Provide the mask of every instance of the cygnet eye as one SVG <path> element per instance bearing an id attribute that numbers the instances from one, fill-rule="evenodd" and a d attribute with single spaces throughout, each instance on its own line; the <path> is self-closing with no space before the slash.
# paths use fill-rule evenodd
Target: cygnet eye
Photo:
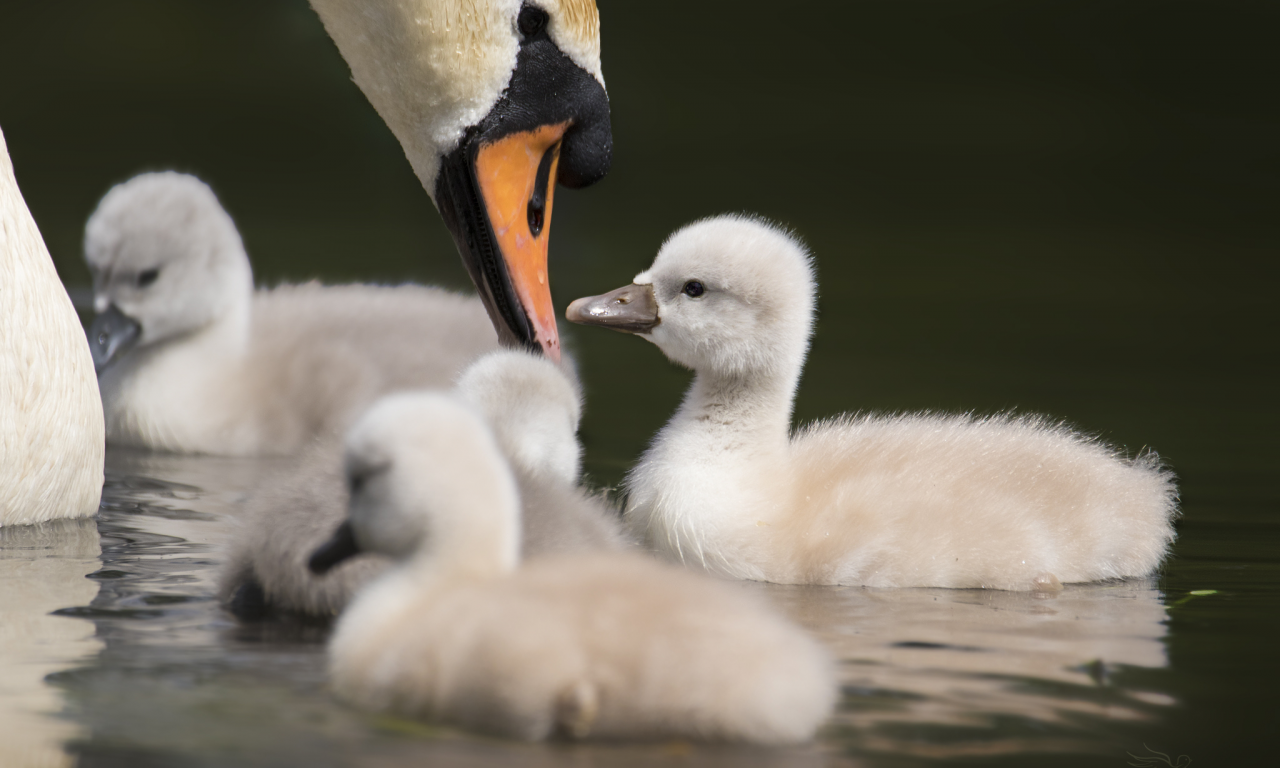
<path id="1" fill-rule="evenodd" d="M 517 26 L 524 39 L 532 38 L 544 30 L 549 20 L 548 12 L 526 3 L 520 11 L 517 21 Z"/>
<path id="2" fill-rule="evenodd" d="M 705 293 L 705 288 L 703 284 L 696 280 L 691 280 L 684 285 L 682 292 L 686 295 L 692 298 L 696 298 L 701 296 Z"/>
<path id="3" fill-rule="evenodd" d="M 367 478 L 366 474 L 361 473 L 349 477 L 348 482 L 348 488 L 350 496 L 354 497 L 362 491 L 364 487 Z"/>
<path id="4" fill-rule="evenodd" d="M 159 268 L 152 268 L 139 273 L 136 279 L 136 285 L 140 288 L 144 288 L 154 283 L 158 277 Z"/>

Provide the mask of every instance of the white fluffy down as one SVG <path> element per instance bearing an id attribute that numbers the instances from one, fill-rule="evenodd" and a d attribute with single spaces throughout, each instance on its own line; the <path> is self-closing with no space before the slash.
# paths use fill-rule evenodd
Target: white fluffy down
<path id="1" fill-rule="evenodd" d="M 187 175 L 167 172 L 140 175 L 110 190 L 86 224 L 85 255 L 94 278 L 95 304 L 100 312 L 113 305 L 142 326 L 138 345 L 104 369 L 99 377 L 109 442 L 166 450 L 237 455 L 295 452 L 317 435 L 340 433 L 378 395 L 404 388 L 447 385 L 474 357 L 497 348 L 497 338 L 480 300 L 422 286 L 322 285 L 311 283 L 254 291 L 249 261 L 233 223 L 204 182 Z M 150 282 L 138 278 L 151 270 L 155 275 Z"/>
<path id="2" fill-rule="evenodd" d="M 787 744 L 808 739 L 834 704 L 834 678 L 829 657 L 811 638 L 733 587 L 625 553 L 560 555 L 515 568 L 510 539 L 519 535 L 514 483 L 482 421 L 461 404 L 438 395 L 415 395 L 382 402 L 353 432 L 348 442 L 348 468 L 368 474 L 352 502 L 351 520 L 357 540 L 396 549 L 390 542 L 410 537 L 422 543 L 403 563 L 357 596 L 337 627 L 330 646 L 333 687 L 339 695 L 364 707 L 441 720 L 510 737 L 540 739 L 556 734 L 577 738 L 690 738 Z"/>
<path id="3" fill-rule="evenodd" d="M 697 371 L 682 405 L 629 476 L 628 520 L 650 544 L 671 558 L 734 577 L 789 583 L 865 585 L 887 587 L 980 587 L 1027 590 L 1055 584 L 1147 575 L 1159 566 L 1172 540 L 1177 497 L 1172 477 L 1151 453 L 1129 461 L 1106 446 L 1043 419 L 930 415 L 841 417 L 789 434 L 792 404 L 811 329 L 814 289 L 807 253 L 793 238 L 761 221 L 736 216 L 700 221 L 673 235 L 638 282 L 653 283 L 661 321 L 647 337 L 672 359 Z M 703 282 L 707 292 L 694 299 L 680 292 L 689 279 Z"/>
<path id="4" fill-rule="evenodd" d="M 456 388 L 460 396 L 485 415 L 508 459 L 516 466 L 532 474 L 556 479 L 567 485 L 576 485 L 581 472 L 581 447 L 576 436 L 582 413 L 581 397 L 575 382 L 568 377 L 572 369 L 559 367 L 542 357 L 520 352 L 500 351 L 482 357 L 467 368 L 459 379 Z"/>
<path id="5" fill-rule="evenodd" d="M 102 489 L 105 445 L 101 403 L 86 337 L 37 227 L 21 195 L 3 136 L 0 132 L 0 526 L 37 523 L 53 519 L 90 517 L 97 512 Z"/>

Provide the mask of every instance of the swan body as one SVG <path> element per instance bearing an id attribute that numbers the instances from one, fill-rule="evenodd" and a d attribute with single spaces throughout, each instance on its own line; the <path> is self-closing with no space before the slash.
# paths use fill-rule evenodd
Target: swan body
<path id="1" fill-rule="evenodd" d="M 578 488 L 582 452 L 575 433 L 582 413 L 578 388 L 560 366 L 522 351 L 497 351 L 480 358 L 465 370 L 454 389 L 456 396 L 469 403 L 485 417 L 510 464 L 520 490 L 525 531 L 521 543 L 522 557 L 535 559 L 551 553 L 623 549 L 631 546 L 615 510 Z M 304 452 L 283 483 L 265 486 L 250 499 L 246 525 L 235 538 L 220 580 L 220 600 L 243 618 L 255 618 L 275 612 L 324 618 L 339 614 L 357 590 L 386 568 L 387 559 L 373 555 L 350 559 L 321 579 L 307 568 L 308 555 L 326 541 L 347 513 L 348 491 L 342 468 L 342 446 L 336 441 L 324 441 Z"/>
<path id="2" fill-rule="evenodd" d="M 249 261 L 235 226 L 206 184 L 189 175 L 167 172 L 140 175 L 108 191 L 86 225 L 85 256 L 94 278 L 95 308 L 100 313 L 91 332 L 102 366 L 99 378 L 108 440 L 114 444 L 187 452 L 242 455 L 294 453 L 318 435 L 339 433 L 377 396 L 398 388 L 447 385 L 470 360 L 497 347 L 497 339 L 480 301 L 422 286 L 321 285 L 312 283 L 254 291 Z"/>
<path id="3" fill-rule="evenodd" d="M 556 360 L 560 349 L 547 272 L 547 252 L 555 186 L 584 187 L 603 177 L 609 168 L 612 144 L 608 102 L 600 64 L 599 18 L 594 0 L 312 0 L 312 5 L 352 72 L 352 77 L 401 144 L 420 181 L 440 211 L 503 342 L 539 348 Z"/>
<path id="4" fill-rule="evenodd" d="M 651 267 L 622 290 L 572 303 L 569 319 L 630 330 L 655 343 L 670 358 L 697 373 L 680 407 L 628 476 L 627 520 L 644 540 L 669 558 L 732 577 L 785 583 L 1053 590 L 1062 583 L 1142 576 L 1158 568 L 1174 536 L 1175 485 L 1152 454 L 1128 461 L 1103 444 L 1040 418 L 917 415 L 839 417 L 789 433 L 792 405 L 811 331 L 815 286 L 808 254 L 791 236 L 759 220 L 728 216 L 697 222 L 669 237 Z"/>
<path id="5" fill-rule="evenodd" d="M 514 738 L 689 738 L 790 744 L 809 739 L 834 704 L 834 678 L 830 660 L 813 639 L 728 585 L 627 553 L 560 555 L 519 566 L 520 506 L 517 482 L 506 470 L 498 445 L 474 410 L 438 394 L 408 394 L 389 396 L 374 407 L 347 436 L 347 470 L 354 488 L 348 525 L 359 547 L 396 557 L 400 564 L 359 594 L 338 622 L 329 647 L 332 686 L 337 694 L 365 708 L 434 719 Z"/>
<path id="6" fill-rule="evenodd" d="M 105 442 L 101 404 L 85 334 L 37 227 L 19 190 L 3 136 L 0 132 L 0 526 L 32 524 L 60 518 L 85 518 L 97 513 L 103 482 Z"/>

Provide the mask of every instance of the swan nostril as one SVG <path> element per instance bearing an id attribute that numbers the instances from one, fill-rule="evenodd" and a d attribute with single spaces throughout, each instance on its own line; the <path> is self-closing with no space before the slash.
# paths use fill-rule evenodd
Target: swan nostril
<path id="1" fill-rule="evenodd" d="M 535 202 L 539 202 L 536 197 L 529 201 L 527 214 L 530 232 L 536 238 L 539 236 L 543 228 L 545 219 L 545 208 L 541 205 L 535 205 Z"/>
<path id="2" fill-rule="evenodd" d="M 540 162 L 535 181 L 533 194 L 530 199 L 527 208 L 527 219 L 530 233 L 535 238 L 539 237 L 544 228 L 546 220 L 546 209 L 551 181 L 551 169 L 558 154 L 561 143 L 557 142 L 547 149 Z"/>

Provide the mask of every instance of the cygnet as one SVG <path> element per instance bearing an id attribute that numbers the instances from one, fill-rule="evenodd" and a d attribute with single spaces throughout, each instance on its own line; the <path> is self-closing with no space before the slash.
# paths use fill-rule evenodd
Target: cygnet
<path id="1" fill-rule="evenodd" d="M 488 421 L 517 478 L 523 504 L 524 532 L 521 555 L 532 558 L 556 552 L 618 550 L 632 545 L 622 531 L 621 518 L 612 506 L 578 488 L 582 453 L 576 434 L 582 408 L 579 390 L 564 366 L 529 352 L 501 350 L 480 358 L 463 373 L 454 389 L 457 396 L 473 405 Z M 325 441 L 310 448 L 287 474 L 284 483 L 263 486 L 249 501 L 245 525 L 235 537 L 220 582 L 220 600 L 244 620 L 286 614 L 328 619 L 340 612 L 357 589 L 386 568 L 387 560 L 374 555 L 352 558 L 322 580 L 307 569 L 307 558 L 346 516 L 348 493 L 342 470 L 341 443 Z"/>
<path id="2" fill-rule="evenodd" d="M 396 567 L 359 593 L 339 620 L 329 647 L 331 684 L 338 695 L 364 708 L 441 721 L 508 737 L 535 740 L 551 737 L 621 739 L 685 738 L 778 744 L 808 740 L 833 707 L 835 685 L 831 659 L 814 640 L 734 587 L 629 553 L 559 555 L 520 565 L 520 503 L 518 487 L 482 418 L 465 404 L 440 394 L 392 394 L 372 407 L 347 437 L 346 468 L 352 493 L 349 518 L 334 537 L 397 559 Z M 326 547 L 311 562 L 321 571 L 333 562 Z"/>
<path id="3" fill-rule="evenodd" d="M 816 286 L 806 249 L 790 234 L 755 217 L 723 216 L 691 224 L 668 238 L 650 268 L 621 290 L 571 303 L 569 320 L 632 332 L 657 345 L 669 359 L 696 372 L 682 404 L 628 476 L 627 521 L 643 539 L 667 557 L 732 577 L 781 583 L 1054 590 L 1062 583 L 1144 576 L 1158 568 L 1173 538 L 1176 493 L 1172 477 L 1150 452 L 1130 461 L 1102 443 L 1040 417 L 916 415 L 838 417 L 791 432 L 792 405 L 811 336 Z"/>
<path id="4" fill-rule="evenodd" d="M 497 347 L 497 337 L 480 300 L 429 287 L 300 284 L 255 291 L 249 261 L 236 227 L 206 183 L 186 174 L 164 172 L 143 174 L 114 187 L 105 195 L 85 226 L 85 257 L 93 278 L 96 319 L 89 333 L 99 375 L 108 443 L 174 451 L 234 455 L 287 454 L 299 450 L 318 435 L 339 435 L 369 403 L 386 392 L 413 387 L 445 386 L 474 358 Z"/>

